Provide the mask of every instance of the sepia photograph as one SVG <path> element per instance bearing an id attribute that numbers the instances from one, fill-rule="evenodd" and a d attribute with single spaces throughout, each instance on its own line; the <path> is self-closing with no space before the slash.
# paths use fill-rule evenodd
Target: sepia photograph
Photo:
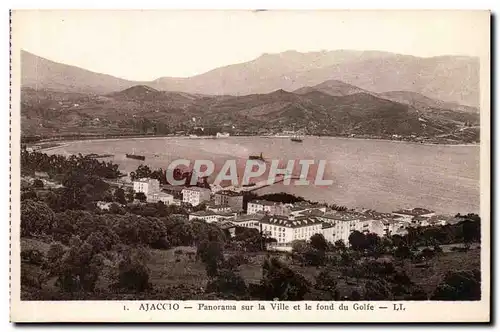
<path id="1" fill-rule="evenodd" d="M 374 11 L 16 10 L 11 12 L 12 234 L 13 310 L 27 304 L 32 309 L 17 312 L 18 319 L 45 320 L 42 310 L 52 304 L 118 302 L 121 311 L 140 312 L 144 321 L 150 311 L 172 311 L 168 315 L 228 315 L 284 311 L 288 317 L 320 313 L 325 321 L 340 319 L 342 311 L 368 311 L 383 318 L 369 318 L 359 314 L 349 319 L 403 319 L 404 303 L 462 307 L 465 319 L 489 319 L 490 283 L 490 136 L 490 13 L 486 11 Z M 420 321 L 436 315 L 422 310 Z M 80 311 L 83 320 L 97 316 Z M 459 309 L 452 316 L 461 321 Z"/>

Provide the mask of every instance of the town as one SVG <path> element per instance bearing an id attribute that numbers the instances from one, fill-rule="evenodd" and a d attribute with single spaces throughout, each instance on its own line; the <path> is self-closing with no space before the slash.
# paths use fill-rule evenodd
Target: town
<path id="1" fill-rule="evenodd" d="M 474 214 L 448 216 L 420 207 L 383 212 L 362 208 L 346 207 L 330 202 L 314 202 L 287 193 L 255 194 L 254 187 L 208 184 L 208 178 L 190 171 L 174 170 L 174 178 L 185 180 L 185 185 L 169 184 L 164 170 L 153 170 L 143 164 L 128 174 L 122 173 L 117 164 L 102 160 L 94 154 L 62 156 L 22 148 L 21 155 L 21 244 L 23 298 L 33 300 L 62 299 L 68 296 L 86 299 L 225 299 L 338 300 L 439 299 L 448 300 L 457 298 L 473 300 L 480 298 L 479 254 L 481 242 L 480 217 Z M 467 290 L 460 287 L 464 279 L 470 286 Z M 190 185 L 194 176 L 196 185 Z"/>
<path id="2" fill-rule="evenodd" d="M 350 235 L 353 231 L 376 234 L 380 237 L 386 236 L 407 234 L 407 228 L 452 224 L 457 223 L 459 219 L 451 216 L 439 215 L 432 211 L 422 208 L 404 209 L 395 211 L 391 213 L 381 213 L 367 209 L 339 211 L 328 208 L 326 204 L 300 202 L 293 204 L 261 200 L 255 200 L 248 202 L 246 213 L 243 209 L 243 193 L 230 190 L 225 190 L 219 186 L 214 190 L 195 186 L 176 189 L 181 192 L 182 199 L 175 199 L 173 194 L 168 193 L 160 188 L 160 182 L 156 179 L 149 179 L 143 178 L 133 182 L 134 192 L 144 194 L 147 202 L 152 203 L 161 202 L 167 205 L 175 205 L 188 204 L 195 207 L 203 204 L 207 209 L 190 213 L 189 220 L 198 219 L 218 226 L 229 231 L 234 237 L 235 227 L 255 228 L 277 242 L 268 244 L 268 250 L 292 251 L 292 241 L 299 240 L 308 240 L 313 234 L 322 234 L 328 242 L 334 243 L 340 240 L 347 243 Z M 102 209 L 108 209 L 112 203 L 98 202 L 98 206 Z M 165 186 L 172 191 L 171 186 Z"/>

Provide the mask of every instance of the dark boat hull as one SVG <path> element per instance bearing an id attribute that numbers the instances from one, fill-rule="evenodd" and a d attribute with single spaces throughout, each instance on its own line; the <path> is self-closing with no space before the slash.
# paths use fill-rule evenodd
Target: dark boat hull
<path id="1" fill-rule="evenodd" d="M 145 156 L 135 155 L 130 154 L 126 154 L 126 157 L 130 159 L 142 160 L 143 161 L 145 160 Z"/>

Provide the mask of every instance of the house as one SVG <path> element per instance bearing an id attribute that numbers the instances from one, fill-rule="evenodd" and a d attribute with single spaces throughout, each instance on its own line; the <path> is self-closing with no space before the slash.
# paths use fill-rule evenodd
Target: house
<path id="1" fill-rule="evenodd" d="M 251 214 L 237 215 L 232 221 L 236 226 L 250 228 L 254 228 L 260 230 L 260 221 L 266 216 L 263 214 L 257 213 L 259 214 Z"/>
<path id="2" fill-rule="evenodd" d="M 422 208 L 415 208 L 413 209 L 403 209 L 395 211 L 392 212 L 393 216 L 402 220 L 405 221 L 411 222 L 413 218 L 418 217 L 429 218 L 435 215 L 435 212 L 433 211 Z"/>
<path id="3" fill-rule="evenodd" d="M 290 207 L 288 204 L 284 204 L 280 202 L 274 202 L 263 200 L 255 200 L 248 203 L 247 208 L 247 214 L 255 214 L 261 212 L 270 215 L 288 216 L 290 213 Z"/>
<path id="4" fill-rule="evenodd" d="M 243 195 L 244 194 L 229 190 L 223 190 L 215 193 L 214 196 L 215 205 L 226 205 L 236 209 L 243 209 Z"/>
<path id="5" fill-rule="evenodd" d="M 231 219 L 234 218 L 234 213 L 218 212 L 209 211 L 205 210 L 206 211 L 200 211 L 194 212 L 189 214 L 188 220 L 199 219 L 203 220 L 208 223 L 212 223 L 216 221 L 223 220 Z"/>
<path id="6" fill-rule="evenodd" d="M 226 205 L 216 205 L 215 203 L 211 202 L 207 204 L 206 209 L 207 210 L 215 212 L 231 212 L 232 210 L 230 206 Z"/>
<path id="7" fill-rule="evenodd" d="M 133 183 L 133 189 L 136 193 L 141 192 L 148 196 L 149 193 L 153 193 L 161 191 L 160 190 L 160 184 L 158 180 L 157 179 L 143 178 L 144 179 L 135 180 Z"/>
<path id="8" fill-rule="evenodd" d="M 350 234 L 354 231 L 358 231 L 365 234 L 374 233 L 381 237 L 385 235 L 387 227 L 384 225 L 383 221 L 369 218 L 360 214 L 349 212 L 338 212 L 334 213 L 330 213 L 316 217 L 324 222 L 332 225 L 335 230 L 327 231 L 332 233 L 332 242 L 336 242 L 338 239 L 348 243 Z"/>
<path id="9" fill-rule="evenodd" d="M 235 233 L 236 225 L 230 221 L 226 220 L 219 220 L 212 223 L 218 226 L 221 229 L 228 232 L 231 238 L 235 236 Z"/>
<path id="10" fill-rule="evenodd" d="M 211 192 L 210 189 L 198 187 L 187 187 L 182 190 L 182 198 L 184 203 L 188 203 L 192 205 L 192 206 L 196 206 L 202 203 L 202 202 L 209 201 Z"/>
<path id="11" fill-rule="evenodd" d="M 313 204 L 304 201 L 302 202 L 298 202 L 293 204 L 293 207 L 290 208 L 290 214 L 293 215 L 297 216 L 313 210 L 317 211 L 316 213 L 320 212 L 322 213 L 326 213 L 327 209 L 327 207 L 323 205 Z"/>
<path id="12" fill-rule="evenodd" d="M 154 193 L 149 193 L 147 196 L 147 202 L 155 203 L 158 202 L 162 202 L 166 205 L 168 205 L 173 204 L 174 198 L 174 196 L 170 194 L 163 192 L 152 192 Z"/>
<path id="13" fill-rule="evenodd" d="M 295 240 L 309 240 L 311 236 L 318 233 L 322 233 L 322 226 L 323 222 L 319 219 L 315 217 L 289 217 L 274 215 L 266 215 L 260 222 L 262 232 L 267 236 L 276 239 L 278 244 L 289 244 Z"/>

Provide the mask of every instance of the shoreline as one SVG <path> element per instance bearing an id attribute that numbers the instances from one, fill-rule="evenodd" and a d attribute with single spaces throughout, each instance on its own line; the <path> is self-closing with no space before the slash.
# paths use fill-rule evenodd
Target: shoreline
<path id="1" fill-rule="evenodd" d="M 158 136 L 142 135 L 144 136 L 114 137 L 94 137 L 74 139 L 45 139 L 32 144 L 35 145 L 50 142 L 57 143 L 61 143 L 61 145 L 44 149 L 40 149 L 40 151 L 46 151 L 72 143 L 89 142 L 116 141 L 129 139 L 136 140 L 173 139 L 182 139 L 193 140 L 208 139 L 225 140 L 233 138 L 250 138 L 254 137 L 256 138 L 279 139 L 289 139 L 290 137 L 281 136 L 253 135 L 242 135 L 219 138 L 212 136 L 197 136 L 199 137 L 156 135 Z M 394 143 L 408 144 L 429 146 L 433 146 L 474 147 L 480 147 L 482 143 L 437 143 L 421 142 L 378 138 L 356 137 L 334 136 L 304 136 L 304 139 L 310 138 L 323 139 L 321 138 L 350 140 L 352 139 L 368 141 L 393 142 Z"/>

